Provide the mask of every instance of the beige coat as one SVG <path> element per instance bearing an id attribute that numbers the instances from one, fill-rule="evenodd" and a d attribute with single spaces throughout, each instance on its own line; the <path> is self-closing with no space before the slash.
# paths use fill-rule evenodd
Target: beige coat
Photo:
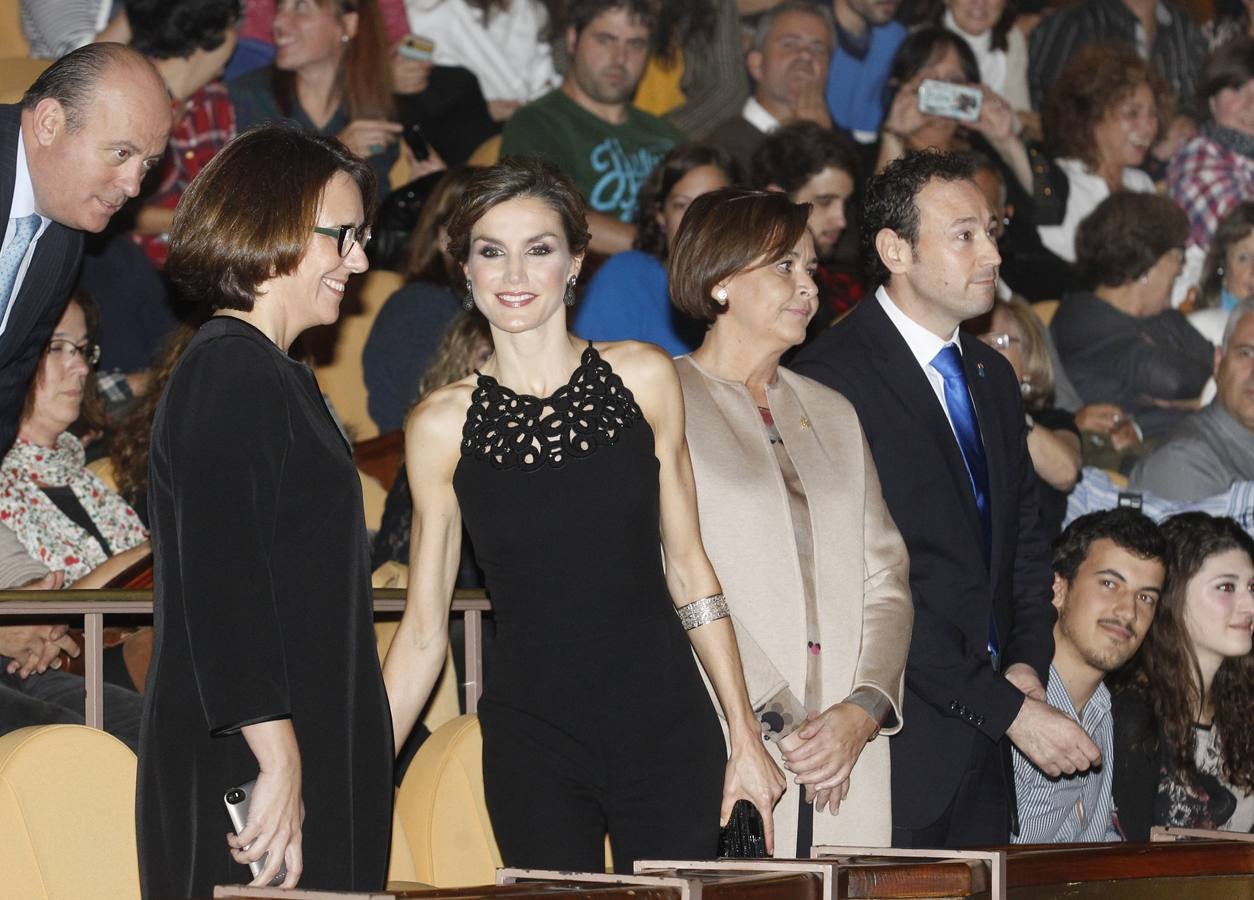
<path id="1" fill-rule="evenodd" d="M 811 520 L 822 659 L 822 709 L 842 701 L 856 687 L 866 685 L 883 692 L 892 702 L 900 728 L 904 670 L 913 621 L 906 548 L 882 500 L 877 474 L 853 407 L 838 393 L 783 368 L 766 393 L 774 420 L 805 489 Z M 785 484 L 755 404 L 744 384 L 715 378 L 686 356 L 677 359 L 686 410 L 686 433 L 694 469 L 703 542 L 734 613 L 751 699 L 758 703 L 787 681 L 798 699 L 804 699 L 806 648 L 804 591 Z M 891 836 L 889 742 L 882 734 L 865 747 L 851 776 L 849 796 L 837 817 L 824 812 L 814 816 L 814 842 L 887 847 Z M 789 788 L 775 811 L 777 856 L 795 856 L 799 789 L 790 779 Z M 768 744 L 778 763 L 778 749 Z"/>

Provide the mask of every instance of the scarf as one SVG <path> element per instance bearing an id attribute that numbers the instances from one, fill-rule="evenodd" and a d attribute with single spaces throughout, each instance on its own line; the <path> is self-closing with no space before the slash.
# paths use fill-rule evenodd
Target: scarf
<path id="1" fill-rule="evenodd" d="M 146 539 L 147 533 L 133 509 L 86 467 L 83 446 L 72 434 L 65 432 L 58 436 L 56 448 L 45 448 L 18 437 L 0 465 L 0 523 L 13 530 L 27 551 L 53 571 L 64 571 L 66 587 L 105 561 L 107 557 L 97 540 L 63 513 L 41 488 L 69 486 L 114 553 L 129 549 Z"/>
<path id="2" fill-rule="evenodd" d="M 1254 158 L 1254 136 L 1249 135 L 1220 125 L 1212 120 L 1203 125 L 1203 133 L 1212 140 L 1231 151 L 1249 158 Z"/>

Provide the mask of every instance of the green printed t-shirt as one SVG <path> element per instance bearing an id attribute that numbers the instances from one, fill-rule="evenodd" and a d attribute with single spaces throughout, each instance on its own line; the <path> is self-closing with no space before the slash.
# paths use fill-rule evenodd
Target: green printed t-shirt
<path id="1" fill-rule="evenodd" d="M 501 155 L 530 155 L 545 158 L 560 167 L 576 184 L 591 209 L 624 221 L 630 221 L 635 213 L 637 193 L 654 166 L 670 148 L 684 140 L 682 133 L 666 122 L 629 105 L 623 124 L 614 125 L 603 120 L 581 107 L 560 89 L 556 89 L 517 110 L 507 123 L 502 136 Z"/>

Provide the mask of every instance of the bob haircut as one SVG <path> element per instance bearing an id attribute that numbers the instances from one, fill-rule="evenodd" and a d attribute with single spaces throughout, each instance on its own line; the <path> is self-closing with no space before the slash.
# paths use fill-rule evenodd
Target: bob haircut
<path id="1" fill-rule="evenodd" d="M 1173 249 L 1183 249 L 1189 230 L 1187 216 L 1170 198 L 1155 194 L 1121 191 L 1106 198 L 1078 226 L 1075 243 L 1077 271 L 1091 287 L 1117 287 L 1131 282 L 1150 270 L 1158 260 Z"/>
<path id="2" fill-rule="evenodd" d="M 1195 309 L 1213 308 L 1220 305 L 1224 282 L 1228 251 L 1233 245 L 1242 241 L 1254 232 L 1254 201 L 1244 201 L 1231 209 L 1218 224 L 1203 266 L 1203 271 Z"/>
<path id="3" fill-rule="evenodd" d="M 268 279 L 293 273 L 303 258 L 317 220 L 324 189 L 337 172 L 348 174 L 360 191 L 367 224 L 374 217 L 375 181 L 371 168 L 335 139 L 308 133 L 293 124 L 275 122 L 248 130 L 229 143 L 194 179 L 176 208 L 166 272 L 185 298 L 201 311 L 223 309 L 251 311 L 258 287 Z"/>
<path id="4" fill-rule="evenodd" d="M 739 273 L 768 264 L 787 255 L 806 231 L 811 204 L 794 204 L 784 193 L 729 187 L 709 192 L 694 200 L 686 212 L 673 240 L 667 268 L 672 303 L 689 317 L 711 323 L 728 308 L 713 298 L 713 291 L 718 283 Z"/>
<path id="5" fill-rule="evenodd" d="M 447 224 L 449 253 L 458 264 L 465 265 L 469 259 L 472 227 L 488 212 L 499 204 L 516 199 L 531 198 L 541 201 L 557 215 L 572 256 L 580 256 L 586 250 L 590 236 L 587 226 L 585 201 L 567 175 L 550 162 L 535 157 L 511 156 L 490 167 L 477 170 L 467 185 Z"/>
<path id="6" fill-rule="evenodd" d="M 1091 170 L 1099 165 L 1094 137 L 1096 127 L 1109 112 L 1141 86 L 1148 87 L 1155 103 L 1160 131 L 1171 119 L 1173 108 L 1171 89 L 1160 75 L 1132 49 L 1118 45 L 1094 44 L 1077 50 L 1048 91 L 1042 113 L 1043 132 L 1049 137 L 1050 149 L 1056 157 L 1078 159 Z"/>

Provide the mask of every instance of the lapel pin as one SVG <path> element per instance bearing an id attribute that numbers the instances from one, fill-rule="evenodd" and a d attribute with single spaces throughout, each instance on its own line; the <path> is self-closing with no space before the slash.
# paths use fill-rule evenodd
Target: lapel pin
<path id="1" fill-rule="evenodd" d="M 810 423 L 807 417 L 802 416 L 800 420 L 800 428 L 804 430 L 810 428 Z"/>
<path id="2" fill-rule="evenodd" d="M 984 378 L 985 374 L 984 365 L 981 363 L 977 363 L 977 376 L 980 378 Z"/>

